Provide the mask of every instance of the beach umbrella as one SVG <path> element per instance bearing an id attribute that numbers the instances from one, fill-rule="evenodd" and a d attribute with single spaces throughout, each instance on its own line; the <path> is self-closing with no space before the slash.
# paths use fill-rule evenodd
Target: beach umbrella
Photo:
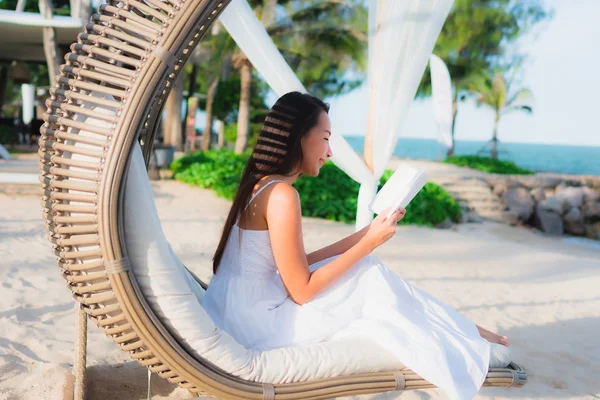
<path id="1" fill-rule="evenodd" d="M 358 201 L 357 229 L 370 223 L 373 217 L 369 206 L 376 194 L 377 185 L 393 153 L 401 127 L 410 107 L 440 31 L 452 5 L 453 0 L 369 0 L 368 92 L 369 96 L 369 106 L 368 123 L 365 144 L 365 161 L 372 173 L 374 183 L 361 185 Z"/>
<path id="2" fill-rule="evenodd" d="M 451 132 L 452 120 L 452 99 L 451 78 L 448 70 L 442 59 L 433 53 L 430 58 L 430 67 L 432 87 L 432 102 L 434 118 L 438 131 L 438 141 L 448 149 L 452 148 L 452 136 Z"/>

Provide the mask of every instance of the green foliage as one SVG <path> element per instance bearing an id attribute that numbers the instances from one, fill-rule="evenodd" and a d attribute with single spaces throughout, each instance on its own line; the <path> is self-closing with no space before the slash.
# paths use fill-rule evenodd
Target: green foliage
<path id="1" fill-rule="evenodd" d="M 328 162 L 323 165 L 317 178 L 304 176 L 300 177 L 293 185 L 299 191 L 302 207 L 302 212 L 304 216 L 322 218 L 335 221 L 340 221 L 346 223 L 351 223 L 355 221 L 357 206 L 357 197 L 359 188 L 359 184 L 346 175 L 346 174 L 331 162 Z"/>
<path id="2" fill-rule="evenodd" d="M 477 95 L 476 102 L 478 106 L 485 105 L 491 107 L 498 116 L 514 111 L 521 111 L 530 113 L 534 110 L 531 104 L 533 97 L 531 90 L 524 88 L 515 88 L 512 82 L 505 77 L 505 73 L 499 71 L 493 74 L 485 72 L 466 81 L 467 88 L 472 93 Z"/>
<path id="3" fill-rule="evenodd" d="M 52 0 L 53 11 L 53 15 L 70 16 L 70 0 Z M 34 0 L 25 1 L 24 11 L 26 12 L 39 13 L 39 5 L 38 1 Z M 0 9 L 5 10 L 16 10 L 18 0 L 0 0 Z"/>
<path id="4" fill-rule="evenodd" d="M 448 67 L 453 85 L 458 90 L 457 97 L 463 97 L 458 94 L 467 90 L 466 80 L 490 70 L 505 69 L 520 62 L 525 56 L 515 51 L 514 43 L 524 34 L 528 32 L 539 22 L 552 16 L 552 12 L 544 7 L 542 0 L 525 0 L 521 1 L 509 0 L 488 1 L 480 0 L 456 0 L 437 40 L 433 53 L 442 58 Z M 424 97 L 431 95 L 431 85 L 429 69 L 423 76 L 417 96 Z"/>
<path id="5" fill-rule="evenodd" d="M 514 164 L 513 162 L 477 156 L 454 156 L 446 159 L 445 163 L 466 167 L 490 173 L 503 174 L 511 174 L 530 175 L 535 173 L 535 172 L 521 168 Z"/>
<path id="6" fill-rule="evenodd" d="M 367 38 L 367 8 L 362 0 L 341 1 L 337 0 L 302 0 L 300 1 L 289 1 L 278 9 L 279 13 L 277 21 L 267 29 L 272 39 L 292 69 L 310 93 L 321 98 L 340 95 L 348 92 L 361 85 L 365 77 Z"/>
<path id="7" fill-rule="evenodd" d="M 11 126 L 1 125 L 0 126 L 0 144 L 5 145 L 13 145 L 17 143 L 17 139 L 16 128 Z"/>
<path id="8" fill-rule="evenodd" d="M 217 87 L 212 110 L 213 116 L 226 122 L 231 122 L 237 120 L 237 112 L 239 108 L 240 98 L 240 82 L 239 71 L 235 70 L 227 80 L 220 79 Z M 269 88 L 258 79 L 253 79 L 251 89 L 250 112 L 250 120 L 256 122 L 263 122 L 268 110 L 265 102 Z M 197 76 L 198 91 L 205 92 L 208 90 L 207 76 L 200 72 Z M 206 109 L 206 98 L 200 98 L 198 104 L 199 108 Z"/>
<path id="9" fill-rule="evenodd" d="M 447 219 L 458 222 L 461 216 L 461 208 L 454 198 L 452 197 L 440 186 L 429 181 L 406 208 L 406 214 L 400 224 L 410 224 L 424 226 L 434 226 L 443 222 Z M 386 183 L 393 173 L 393 170 L 386 170 L 382 177 L 378 191 Z"/>
<path id="10" fill-rule="evenodd" d="M 294 183 L 294 187 L 298 190 L 302 205 L 303 216 L 320 218 L 348 223 L 354 223 L 356 214 L 359 185 L 330 161 L 322 166 L 318 179 L 303 176 Z M 237 155 L 230 151 L 209 151 L 204 153 L 198 152 L 183 157 L 175 161 L 171 166 L 177 180 L 215 190 L 218 195 L 229 200 L 234 198 L 245 165 L 249 157 L 249 152 Z M 448 219 L 457 221 L 461 214 L 459 204 L 442 188 L 432 183 L 428 183 L 407 208 L 407 214 L 401 223 L 431 226 L 441 223 Z M 392 171 L 387 170 L 382 178 L 381 186 L 391 177 Z"/>
<path id="11" fill-rule="evenodd" d="M 223 197 L 229 200 L 233 200 L 239 184 L 244 167 L 249 157 L 249 153 L 237 155 L 229 150 L 218 151 L 196 152 L 174 161 L 170 168 L 174 173 L 174 178 L 186 183 L 215 190 L 218 196 Z"/>

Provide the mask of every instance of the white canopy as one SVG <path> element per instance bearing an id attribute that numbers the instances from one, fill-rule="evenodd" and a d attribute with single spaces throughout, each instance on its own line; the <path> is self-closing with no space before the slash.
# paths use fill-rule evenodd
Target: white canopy
<path id="1" fill-rule="evenodd" d="M 81 30 L 83 25 L 80 18 L 60 16 L 55 16 L 51 19 L 45 19 L 41 14 L 25 12 L 20 12 L 8 10 L 0 10 L 0 60 L 5 60 L 9 61 L 16 60 L 45 62 L 45 57 L 43 47 L 43 42 L 42 27 L 51 27 L 55 28 L 57 44 L 60 46 L 69 46 L 77 36 Z"/>
<path id="2" fill-rule="evenodd" d="M 452 131 L 452 97 L 451 78 L 448 70 L 442 59 L 433 53 L 430 58 L 430 66 L 432 89 L 432 101 L 434 118 L 438 129 L 438 141 L 443 144 L 447 149 L 451 148 L 453 143 L 451 129 Z"/>
<path id="3" fill-rule="evenodd" d="M 368 73 L 369 89 L 369 128 L 373 137 L 373 173 L 354 151 L 341 135 L 333 135 L 331 145 L 333 154 L 332 161 L 350 176 L 361 184 L 358 202 L 357 229 L 367 225 L 373 218 L 368 206 L 375 196 L 379 180 L 394 150 L 402 122 L 405 118 L 438 36 L 452 4 L 452 0 L 369 0 L 369 69 Z M 279 95 L 295 90 L 307 92 L 281 55 L 245 0 L 233 0 L 221 16 L 221 21 L 248 58 L 275 92 Z"/>

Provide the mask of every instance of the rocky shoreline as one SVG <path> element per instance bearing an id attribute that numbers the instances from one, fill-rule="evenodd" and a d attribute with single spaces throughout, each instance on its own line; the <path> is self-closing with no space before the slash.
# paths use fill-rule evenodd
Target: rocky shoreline
<path id="1" fill-rule="evenodd" d="M 531 226 L 551 235 L 559 235 L 566 234 L 600 240 L 600 176 L 557 175 L 546 173 L 540 173 L 535 175 L 515 175 L 481 174 L 462 177 L 462 192 L 450 188 L 450 192 L 459 200 L 465 212 L 465 222 L 477 222 L 478 218 L 489 219 L 514 225 Z M 477 187 L 479 191 L 479 204 L 472 196 L 464 196 L 468 191 L 465 186 Z M 480 203 L 484 196 L 487 201 L 487 208 Z"/>

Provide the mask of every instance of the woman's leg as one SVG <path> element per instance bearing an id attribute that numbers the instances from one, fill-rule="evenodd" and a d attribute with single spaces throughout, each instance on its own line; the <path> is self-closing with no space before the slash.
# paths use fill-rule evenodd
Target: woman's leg
<path id="1" fill-rule="evenodd" d="M 491 343 L 495 343 L 503 345 L 508 347 L 509 345 L 508 339 L 507 336 L 500 336 L 477 325 L 476 325 L 479 332 L 481 336 L 489 342 Z"/>

